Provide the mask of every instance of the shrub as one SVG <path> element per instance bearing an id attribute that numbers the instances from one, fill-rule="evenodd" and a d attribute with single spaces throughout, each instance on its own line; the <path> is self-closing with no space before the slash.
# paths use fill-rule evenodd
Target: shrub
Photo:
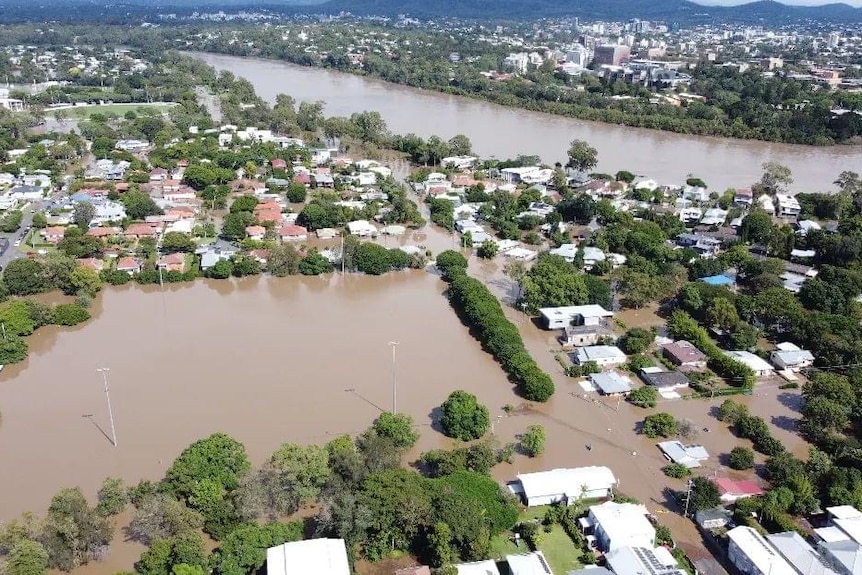
<path id="1" fill-rule="evenodd" d="M 628 397 L 629 402 L 637 406 L 645 408 L 650 407 L 656 407 L 658 394 L 655 388 L 649 385 L 645 385 L 632 391 Z"/>
<path id="2" fill-rule="evenodd" d="M 690 476 L 692 472 L 689 468 L 682 464 L 676 463 L 672 463 L 662 467 L 663 473 L 669 477 L 676 478 L 678 479 Z"/>
<path id="3" fill-rule="evenodd" d="M 647 350 L 654 338 L 653 333 L 648 330 L 641 328 L 632 328 L 625 333 L 619 340 L 618 344 L 621 350 L 630 355 L 642 353 Z"/>
<path id="4" fill-rule="evenodd" d="M 534 457 L 543 453 L 546 439 L 545 428 L 541 425 L 532 425 L 528 427 L 527 431 L 521 439 L 521 445 L 529 457 Z"/>
<path id="5" fill-rule="evenodd" d="M 478 403 L 476 396 L 461 390 L 456 390 L 450 394 L 446 401 L 442 405 L 442 415 L 440 421 L 443 432 L 446 436 L 466 441 L 477 439 L 486 433 L 490 425 L 488 408 Z"/>
<path id="6" fill-rule="evenodd" d="M 661 413 L 653 414 L 646 417 L 643 422 L 643 434 L 650 438 L 663 437 L 668 437 L 676 434 L 678 430 L 678 424 L 674 417 L 668 413 L 663 412 Z"/>
<path id="7" fill-rule="evenodd" d="M 73 326 L 90 319 L 90 314 L 85 308 L 78 304 L 59 304 L 53 308 L 53 323 L 64 326 Z"/>
<path id="8" fill-rule="evenodd" d="M 750 448 L 738 446 L 732 449 L 729 455 L 729 465 L 732 469 L 739 470 L 746 470 L 754 467 L 754 453 Z"/>

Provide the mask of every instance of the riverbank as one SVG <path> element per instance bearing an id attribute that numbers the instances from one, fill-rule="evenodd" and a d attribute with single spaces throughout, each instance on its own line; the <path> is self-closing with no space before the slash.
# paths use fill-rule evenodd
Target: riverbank
<path id="1" fill-rule="evenodd" d="M 447 139 L 459 133 L 469 136 L 476 154 L 485 157 L 513 158 L 520 154 L 537 155 L 548 165 L 564 159 L 572 139 L 583 139 L 598 149 L 598 171 L 613 173 L 623 169 L 652 178 L 661 184 L 681 185 L 691 173 L 706 181 L 712 189 L 722 190 L 731 187 L 748 187 L 761 177 L 763 162 L 774 161 L 790 167 L 796 178 L 790 189 L 800 192 L 831 191 L 836 175 L 853 165 L 862 164 L 862 146 L 842 146 L 824 148 L 702 136 L 693 136 L 579 120 L 513 108 L 467 98 L 398 85 L 370 78 L 318 68 L 304 67 L 273 60 L 227 56 L 209 53 L 187 53 L 220 71 L 228 71 L 251 82 L 260 96 L 272 104 L 279 93 L 289 94 L 299 101 L 323 101 L 326 115 L 346 116 L 367 110 L 378 111 L 393 133 L 414 133 L 424 138 L 437 135 Z M 622 149 L 626 151 L 624 160 L 619 156 Z"/>

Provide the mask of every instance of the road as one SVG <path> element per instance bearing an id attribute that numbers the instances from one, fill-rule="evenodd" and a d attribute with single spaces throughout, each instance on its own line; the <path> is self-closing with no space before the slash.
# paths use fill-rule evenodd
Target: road
<path id="1" fill-rule="evenodd" d="M 33 217 L 37 210 L 41 210 L 42 202 L 31 202 L 23 211 L 23 216 L 21 226 L 18 231 L 10 234 L 0 234 L 0 237 L 8 239 L 9 243 L 8 249 L 0 256 L 0 265 L 4 270 L 9 262 L 20 257 L 25 256 L 28 249 L 24 244 L 15 248 L 14 243 L 19 239 L 23 240 L 26 233 L 25 231 L 32 226 Z"/>

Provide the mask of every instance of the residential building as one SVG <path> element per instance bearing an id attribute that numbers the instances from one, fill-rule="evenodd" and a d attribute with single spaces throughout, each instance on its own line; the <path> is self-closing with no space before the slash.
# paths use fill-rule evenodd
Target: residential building
<path id="1" fill-rule="evenodd" d="M 588 246 L 583 248 L 584 266 L 584 270 L 590 270 L 598 263 L 606 260 L 607 258 L 606 254 L 599 248 L 591 246 Z"/>
<path id="2" fill-rule="evenodd" d="M 594 362 L 600 367 L 605 367 L 623 364 L 627 361 L 626 355 L 616 346 L 598 345 L 594 346 L 589 346 L 578 348 L 574 358 L 577 364 L 582 365 L 588 362 Z"/>
<path id="3" fill-rule="evenodd" d="M 823 528 L 815 529 L 815 533 L 819 537 L 821 541 L 828 543 L 836 543 L 846 541 L 852 541 L 858 544 L 862 545 L 862 512 L 849 505 L 843 505 L 825 508 L 829 516 L 829 525 Z"/>
<path id="4" fill-rule="evenodd" d="M 398 569 L 395 571 L 394 575 L 431 575 L 431 569 L 427 566 L 417 566 L 413 567 L 409 567 Z"/>
<path id="5" fill-rule="evenodd" d="M 777 215 L 780 217 L 790 217 L 794 218 L 798 217 L 801 212 L 801 205 L 795 197 L 785 194 L 776 194 L 775 198 L 777 205 Z"/>
<path id="6" fill-rule="evenodd" d="M 360 237 L 371 237 L 377 235 L 377 228 L 371 224 L 366 220 L 358 220 L 348 223 L 348 230 L 350 234 Z"/>
<path id="7" fill-rule="evenodd" d="M 141 271 L 141 262 L 135 258 L 131 257 L 123 257 L 118 260 L 116 267 L 116 271 L 125 272 L 130 276 Z"/>
<path id="8" fill-rule="evenodd" d="M 754 372 L 757 377 L 766 377 L 770 376 L 774 373 L 775 368 L 767 362 L 758 356 L 750 352 L 743 350 L 739 350 L 737 351 L 730 351 L 724 352 L 729 356 L 750 368 Z"/>
<path id="9" fill-rule="evenodd" d="M 630 378 L 616 371 L 603 372 L 590 374 L 589 378 L 591 383 L 594 388 L 604 395 L 626 395 L 631 392 L 632 387 Z"/>
<path id="10" fill-rule="evenodd" d="M 254 225 L 245 227 L 245 232 L 248 237 L 253 240 L 263 240 L 266 231 L 265 227 L 257 225 Z"/>
<path id="11" fill-rule="evenodd" d="M 550 254 L 562 257 L 570 263 L 574 262 L 578 252 L 578 245 L 570 243 L 565 243 L 556 248 L 549 250 Z"/>
<path id="12" fill-rule="evenodd" d="M 700 222 L 702 225 L 711 226 L 718 226 L 723 225 L 729 213 L 728 211 L 720 208 L 709 208 L 704 213 L 704 215 Z"/>
<path id="13" fill-rule="evenodd" d="M 695 513 L 695 521 L 700 528 L 705 531 L 710 531 L 723 528 L 730 523 L 733 515 L 727 508 L 719 506 L 713 508 L 700 510 Z"/>
<path id="14" fill-rule="evenodd" d="M 65 227 L 59 226 L 50 226 L 42 229 L 39 233 L 44 238 L 46 242 L 50 243 L 55 244 L 59 243 L 64 237 L 65 233 Z"/>
<path id="15" fill-rule="evenodd" d="M 458 564 L 454 565 L 458 575 L 501 575 L 494 560 L 483 560 L 474 562 Z"/>
<path id="16" fill-rule="evenodd" d="M 709 455 L 705 448 L 701 445 L 685 445 L 676 440 L 661 442 L 657 444 L 660 449 L 667 460 L 673 463 L 681 464 L 688 468 L 696 468 L 701 466 L 700 462 L 708 459 Z"/>
<path id="17" fill-rule="evenodd" d="M 762 535 L 752 528 L 747 526 L 739 526 L 727 532 L 728 542 L 728 558 L 744 575 L 798 575 L 794 569 Z"/>
<path id="18" fill-rule="evenodd" d="M 833 570 L 842 575 L 858 575 L 861 569 L 859 565 L 862 565 L 862 545 L 855 541 L 851 540 L 842 540 L 838 541 L 829 541 L 821 542 L 819 546 L 819 550 L 823 559 L 831 566 Z"/>
<path id="19" fill-rule="evenodd" d="M 521 498 L 525 505 L 529 507 L 548 505 L 559 502 L 569 505 L 584 499 L 606 498 L 610 497 L 617 480 L 609 468 L 592 466 L 579 468 L 557 469 L 540 472 L 520 474 L 515 481 L 509 483 L 508 487 L 511 492 Z"/>
<path id="20" fill-rule="evenodd" d="M 739 206 L 752 206 L 754 199 L 753 191 L 749 188 L 736 189 L 733 204 Z"/>
<path id="21" fill-rule="evenodd" d="M 587 517 L 581 519 L 580 523 L 586 534 L 591 534 L 595 539 L 598 549 L 607 553 L 619 548 L 631 546 L 650 548 L 654 548 L 655 529 L 647 517 L 649 513 L 644 505 L 629 503 L 617 503 L 613 501 L 608 501 L 599 505 L 591 506 Z"/>
<path id="22" fill-rule="evenodd" d="M 705 354 L 688 341 L 682 340 L 677 341 L 664 345 L 662 349 L 663 356 L 672 363 L 682 368 L 701 369 L 706 369 L 707 359 Z"/>
<path id="23" fill-rule="evenodd" d="M 569 571 L 564 575 L 614 575 L 614 573 L 608 569 L 604 567 L 595 565 L 591 565 L 577 570 Z"/>
<path id="24" fill-rule="evenodd" d="M 669 371 L 655 366 L 643 368 L 640 372 L 640 377 L 645 383 L 658 389 L 667 390 L 688 387 L 689 381 L 685 374 L 679 371 Z"/>
<path id="25" fill-rule="evenodd" d="M 771 352 L 770 357 L 770 361 L 780 370 L 785 370 L 798 371 L 806 367 L 813 365 L 814 357 L 810 351 L 804 350 L 792 343 L 788 342 L 776 343 L 776 349 Z"/>
<path id="26" fill-rule="evenodd" d="M 508 565 L 510 575 L 553 575 L 550 566 L 541 550 L 529 553 L 506 556 L 506 561 Z"/>
<path id="27" fill-rule="evenodd" d="M 684 571 L 677 566 L 677 561 L 666 547 L 639 547 L 628 546 L 617 548 L 604 555 L 610 571 L 618 575 L 687 575 Z"/>
<path id="28" fill-rule="evenodd" d="M 306 241 L 308 237 L 308 232 L 306 227 L 292 224 L 283 226 L 279 230 L 279 236 L 282 241 Z"/>
<path id="29" fill-rule="evenodd" d="M 184 253 L 172 253 L 160 257 L 157 262 L 157 268 L 168 272 L 173 271 L 184 272 L 186 269 L 186 258 Z"/>
<path id="30" fill-rule="evenodd" d="M 350 575 L 351 571 L 349 566 L 345 542 L 341 539 L 311 539 L 300 541 L 290 542 L 267 549 L 266 575 L 307 575 L 312 573 L 316 575 Z"/>
<path id="31" fill-rule="evenodd" d="M 766 539 L 795 570 L 800 575 L 837 575 L 824 558 L 802 537 L 794 531 L 767 535 Z"/>
<path id="32" fill-rule="evenodd" d="M 542 308 L 538 311 L 542 320 L 542 324 L 548 329 L 560 329 L 570 325 L 599 326 L 604 319 L 613 317 L 613 313 L 596 304 L 588 304 L 588 305 Z"/>
<path id="33" fill-rule="evenodd" d="M 716 255 L 719 253 L 722 243 L 720 239 L 701 234 L 684 233 L 677 235 L 677 244 L 683 247 L 687 247 L 693 249 L 702 257 L 708 257 Z"/>
<path id="34" fill-rule="evenodd" d="M 714 478 L 714 482 L 718 488 L 721 500 L 726 503 L 731 503 L 746 497 L 754 497 L 764 494 L 763 490 L 755 481 L 749 480 L 735 480 L 725 477 Z"/>

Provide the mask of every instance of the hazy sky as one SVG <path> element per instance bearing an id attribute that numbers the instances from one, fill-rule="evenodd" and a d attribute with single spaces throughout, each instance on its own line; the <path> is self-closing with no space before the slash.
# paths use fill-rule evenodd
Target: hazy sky
<path id="1" fill-rule="evenodd" d="M 857 7 L 862 6 L 862 0 L 780 0 L 783 4 L 800 5 L 819 5 L 840 2 L 848 4 Z M 695 2 L 706 5 L 735 5 L 745 3 L 751 0 L 694 0 Z"/>

